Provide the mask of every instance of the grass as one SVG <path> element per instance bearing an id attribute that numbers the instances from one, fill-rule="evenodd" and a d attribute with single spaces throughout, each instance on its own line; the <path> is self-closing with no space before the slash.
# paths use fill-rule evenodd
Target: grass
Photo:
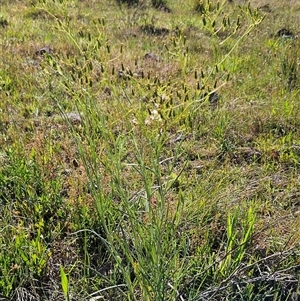
<path id="1" fill-rule="evenodd" d="M 300 221 L 299 216 L 299 165 L 300 161 L 299 70 L 299 5 L 296 0 L 286 3 L 255 1 L 248 3 L 236 1 L 222 1 L 218 4 L 210 1 L 133 1 L 79 1 L 73 0 L 7 1 L 1 0 L 0 29 L 2 56 L 0 64 L 0 217 L 0 297 L 4 300 L 191 300 L 299 300 Z"/>

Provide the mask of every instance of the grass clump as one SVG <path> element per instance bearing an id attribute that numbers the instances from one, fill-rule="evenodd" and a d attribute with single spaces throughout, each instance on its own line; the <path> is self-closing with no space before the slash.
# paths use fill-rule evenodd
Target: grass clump
<path id="1" fill-rule="evenodd" d="M 141 12 L 135 7 L 121 7 L 115 2 L 50 1 L 36 1 L 33 5 L 16 3 L 4 5 L 5 13 L 14 27 L 3 36 L 5 52 L 0 75 L 1 111 L 0 196 L 1 212 L 0 229 L 1 257 L 0 292 L 6 299 L 58 300 L 200 300 L 297 300 L 299 292 L 299 136 L 299 95 L 297 69 L 299 44 L 297 39 L 274 35 L 287 15 L 297 17 L 286 9 L 280 21 L 267 29 L 265 25 L 273 16 L 259 10 L 259 4 L 236 5 L 225 1 L 219 4 L 202 3 L 201 14 L 195 10 L 193 1 L 180 5 L 175 1 L 168 1 L 169 13 L 157 1 Z M 26 26 L 22 29 L 14 19 L 26 15 Z"/>

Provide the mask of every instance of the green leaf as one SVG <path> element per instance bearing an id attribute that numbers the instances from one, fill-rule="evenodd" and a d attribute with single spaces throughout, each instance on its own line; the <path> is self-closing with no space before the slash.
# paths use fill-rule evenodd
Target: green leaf
<path id="1" fill-rule="evenodd" d="M 67 301 L 69 300 L 69 283 L 68 278 L 62 266 L 60 266 L 60 273 L 61 281 L 63 292 Z"/>

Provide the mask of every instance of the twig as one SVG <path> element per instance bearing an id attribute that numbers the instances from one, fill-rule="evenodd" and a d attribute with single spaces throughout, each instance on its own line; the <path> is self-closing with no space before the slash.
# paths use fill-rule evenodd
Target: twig
<path id="1" fill-rule="evenodd" d="M 171 289 L 175 290 L 175 291 L 177 295 L 180 299 L 182 301 L 184 301 L 184 299 L 180 294 L 178 291 L 179 290 L 176 290 L 172 284 L 168 282 L 167 284 Z"/>

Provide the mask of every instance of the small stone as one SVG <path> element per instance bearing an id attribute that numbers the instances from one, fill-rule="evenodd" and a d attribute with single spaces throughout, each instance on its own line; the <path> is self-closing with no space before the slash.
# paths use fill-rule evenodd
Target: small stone
<path id="1" fill-rule="evenodd" d="M 276 37 L 289 38 L 294 38 L 294 36 L 293 32 L 292 32 L 289 30 L 285 28 L 283 28 L 279 30 L 275 35 Z"/>
<path id="2" fill-rule="evenodd" d="M 46 54 L 50 54 L 52 53 L 52 49 L 48 46 L 45 46 L 41 48 L 34 53 L 37 55 L 38 55 L 42 56 Z"/>
<path id="3" fill-rule="evenodd" d="M 65 168 L 62 172 L 63 175 L 68 176 L 72 173 L 72 169 L 68 168 L 66 170 Z"/>
<path id="4" fill-rule="evenodd" d="M 82 122 L 82 118 L 81 118 L 80 114 L 79 114 L 75 112 L 70 112 L 66 114 L 66 116 L 72 124 L 80 124 Z"/>

